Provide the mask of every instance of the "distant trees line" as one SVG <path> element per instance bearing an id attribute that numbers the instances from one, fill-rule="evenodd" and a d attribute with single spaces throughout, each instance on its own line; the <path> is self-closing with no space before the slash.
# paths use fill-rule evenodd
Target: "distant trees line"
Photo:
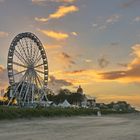
<path id="1" fill-rule="evenodd" d="M 52 101 L 56 104 L 64 102 L 64 100 L 66 100 L 71 104 L 79 105 L 82 101 L 85 101 L 83 100 L 87 97 L 83 94 L 75 92 L 71 92 L 70 90 L 66 89 L 61 89 L 58 94 L 49 94 L 47 95 L 48 99 L 48 100 Z"/>
<path id="2" fill-rule="evenodd" d="M 70 90 L 66 89 L 60 89 L 58 93 L 59 94 L 53 94 L 55 93 L 46 91 L 47 97 L 49 101 L 53 101 L 56 105 L 57 104 L 64 102 L 64 100 L 66 100 L 71 104 L 79 105 L 86 97 L 84 94 L 79 93 L 75 92 L 71 92 Z M 3 101 L 0 101 L 0 105 L 7 104 L 11 97 L 10 96 L 10 85 L 7 89 L 7 91 L 4 96 L 7 100 Z M 16 98 L 13 98 L 13 102 L 15 99 Z M 46 100 L 45 97 L 44 100 Z"/>

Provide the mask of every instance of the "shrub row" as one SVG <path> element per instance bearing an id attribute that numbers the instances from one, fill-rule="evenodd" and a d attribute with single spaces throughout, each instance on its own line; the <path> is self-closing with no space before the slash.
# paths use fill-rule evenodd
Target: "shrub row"
<path id="1" fill-rule="evenodd" d="M 6 119 L 10 119 L 25 118 L 42 117 L 52 117 L 67 116 L 65 117 L 69 116 L 73 116 L 88 115 L 95 115 L 97 114 L 97 110 L 82 108 L 35 108 L 37 109 L 25 108 L 10 107 L 6 107 L 2 106 L 0 108 L 0 120 Z M 102 114 L 111 114 L 115 113 L 113 114 L 122 113 L 129 113 L 127 112 L 119 112 L 111 110 L 101 110 Z"/>

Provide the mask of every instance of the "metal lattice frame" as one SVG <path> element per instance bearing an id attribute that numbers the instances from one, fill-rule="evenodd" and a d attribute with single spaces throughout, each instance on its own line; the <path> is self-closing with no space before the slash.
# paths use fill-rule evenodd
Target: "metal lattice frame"
<path id="1" fill-rule="evenodd" d="M 41 101 L 44 96 L 46 96 L 44 90 L 47 86 L 48 80 L 48 63 L 45 50 L 44 49 L 42 44 L 38 38 L 33 34 L 28 32 L 24 33 L 22 33 L 17 35 L 13 40 L 11 44 L 9 49 L 7 67 L 8 71 L 9 83 L 11 86 L 11 98 L 8 104 L 8 106 L 13 99 L 15 97 L 19 104 L 29 102 L 27 103 L 32 103 L 35 101 Z"/>

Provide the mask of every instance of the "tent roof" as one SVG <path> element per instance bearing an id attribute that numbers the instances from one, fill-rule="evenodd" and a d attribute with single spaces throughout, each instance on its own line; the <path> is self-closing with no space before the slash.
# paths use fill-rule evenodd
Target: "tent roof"
<path id="1" fill-rule="evenodd" d="M 61 104 L 59 105 L 62 107 L 70 107 L 72 105 L 66 100 Z"/>

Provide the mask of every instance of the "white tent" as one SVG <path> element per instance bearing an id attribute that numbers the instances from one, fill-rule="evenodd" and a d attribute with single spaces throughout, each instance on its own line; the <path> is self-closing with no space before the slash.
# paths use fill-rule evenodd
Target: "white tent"
<path id="1" fill-rule="evenodd" d="M 64 108 L 71 107 L 71 104 L 66 100 L 62 103 L 57 105 Z"/>

